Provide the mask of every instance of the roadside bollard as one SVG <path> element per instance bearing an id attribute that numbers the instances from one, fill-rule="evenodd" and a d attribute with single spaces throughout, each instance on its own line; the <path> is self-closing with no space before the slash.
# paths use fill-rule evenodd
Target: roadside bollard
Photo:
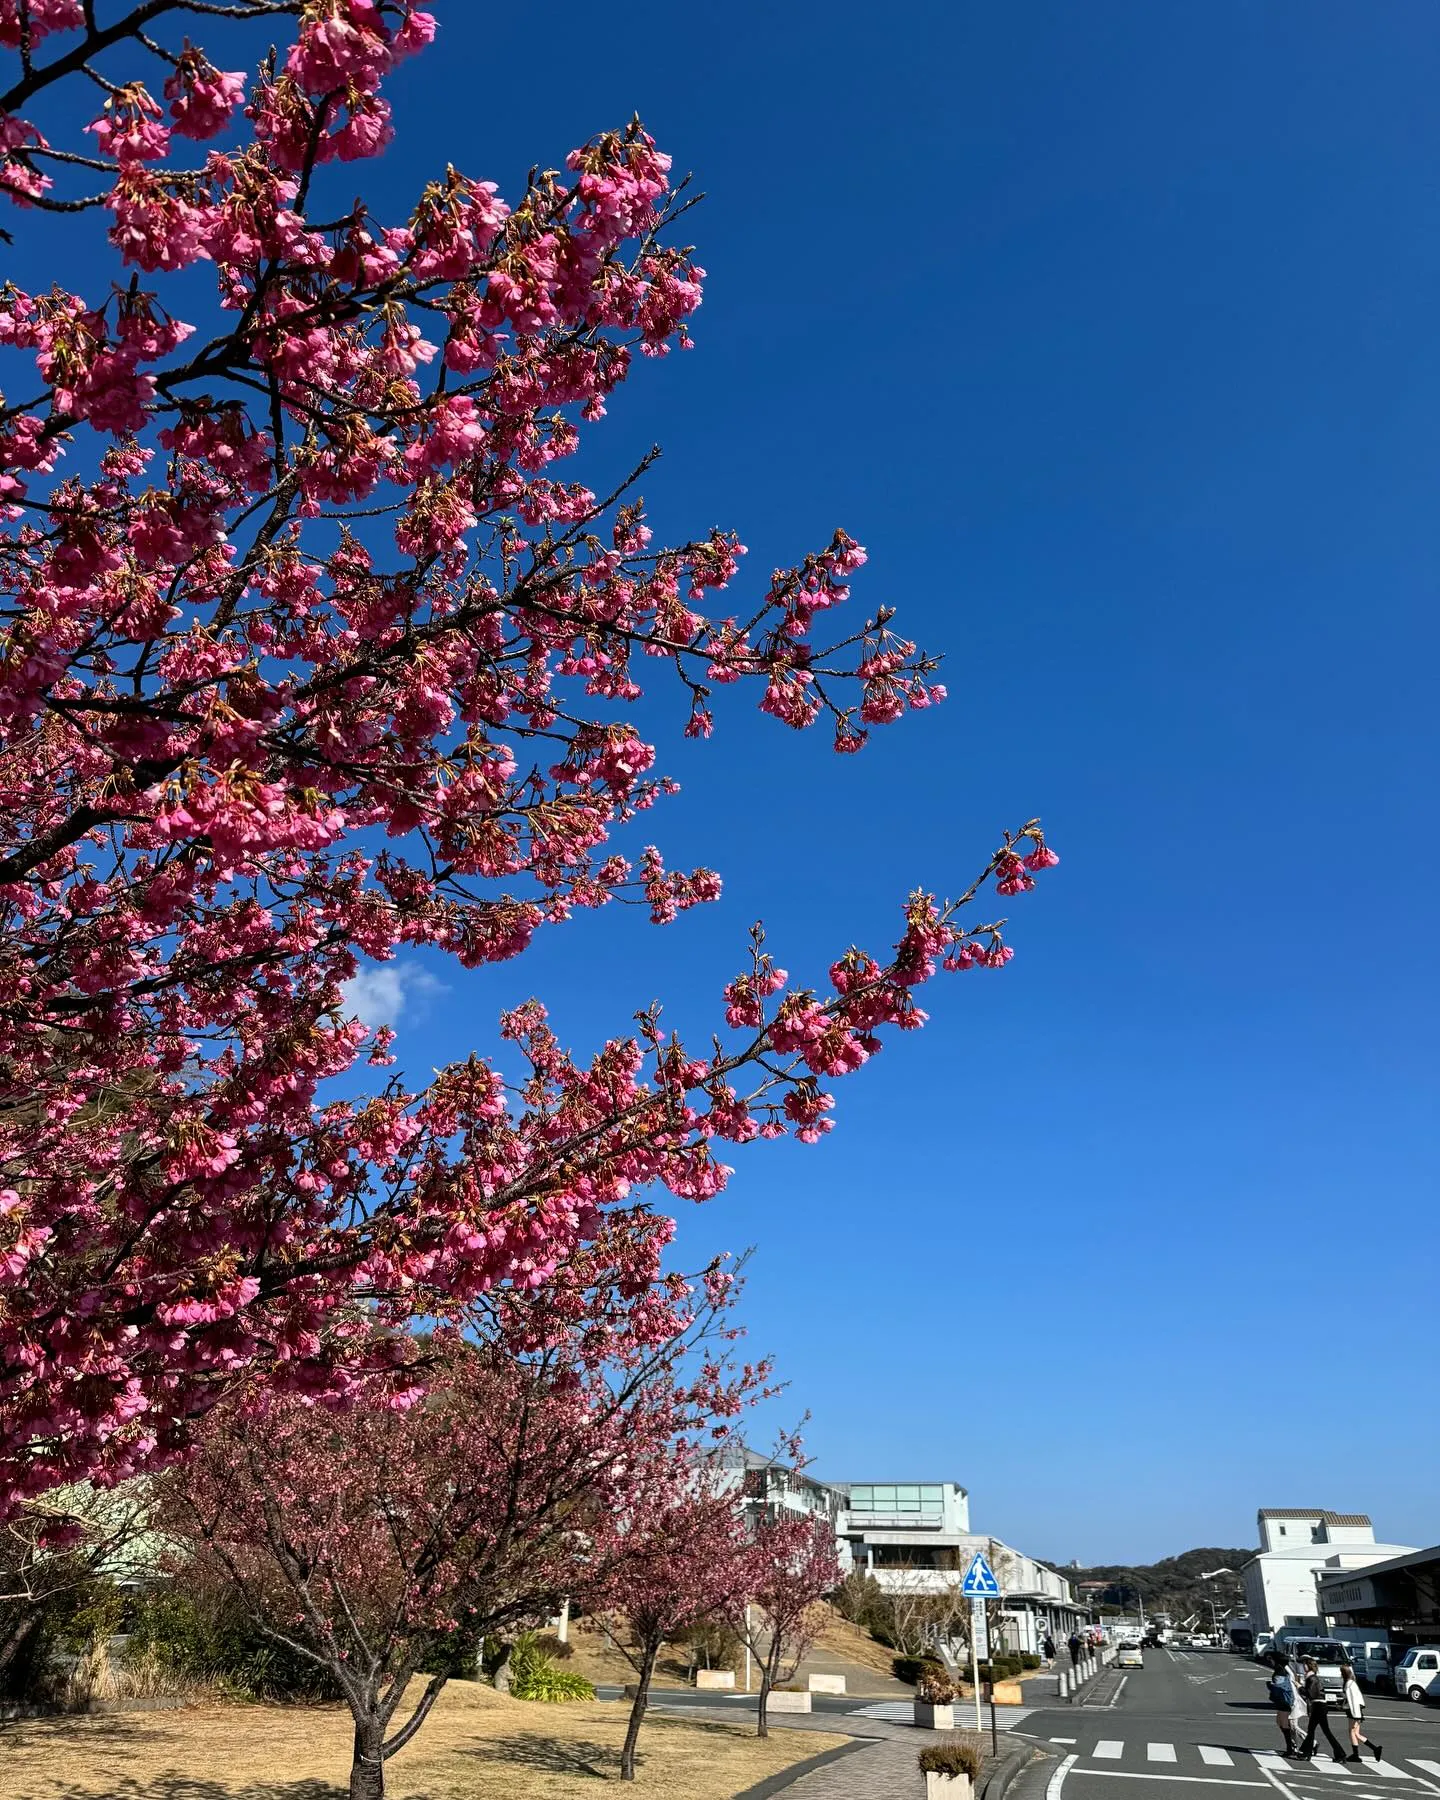
<path id="1" fill-rule="evenodd" d="M 1069 1697 L 1069 1684 L 1066 1672 L 1061 1671 L 1058 1676 L 1058 1698 L 1063 1701 Z"/>

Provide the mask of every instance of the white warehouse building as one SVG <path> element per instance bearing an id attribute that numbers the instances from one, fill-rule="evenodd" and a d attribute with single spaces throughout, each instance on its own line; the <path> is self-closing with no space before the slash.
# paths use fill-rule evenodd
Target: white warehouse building
<path id="1" fill-rule="evenodd" d="M 1255 1631 L 1273 1632 L 1288 1625 L 1321 1630 L 1322 1624 L 1316 1581 L 1321 1574 L 1359 1567 L 1410 1553 L 1415 1547 L 1377 1543 L 1369 1515 L 1347 1514 L 1321 1509 L 1260 1509 L 1258 1518 L 1261 1552 L 1242 1568 L 1250 1624 Z"/>

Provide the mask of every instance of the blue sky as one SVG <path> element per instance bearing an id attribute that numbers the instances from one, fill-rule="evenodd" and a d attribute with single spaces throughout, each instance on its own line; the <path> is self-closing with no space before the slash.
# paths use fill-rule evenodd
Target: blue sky
<path id="1" fill-rule="evenodd" d="M 847 944 L 887 945 L 908 889 L 961 887 L 1004 827 L 1040 812 L 1064 863 L 1012 911 L 1015 964 L 929 989 L 931 1025 L 840 1086 L 837 1130 L 823 1146 L 746 1152 L 728 1194 L 683 1222 L 686 1253 L 757 1244 L 746 1309 L 755 1346 L 777 1353 L 823 1475 L 963 1481 L 977 1527 L 1048 1556 L 1125 1561 L 1252 1538 L 1260 1504 L 1370 1510 L 1383 1539 L 1440 1539 L 1432 1357 L 1398 1353 L 1432 1334 L 1436 1231 L 1434 839 L 1440 224 L 1440 24 L 1429 1 L 1151 4 L 920 5 L 890 16 L 850 3 L 598 10 L 561 0 L 536 13 L 440 5 L 444 42 L 395 85 L 402 140 L 378 171 L 381 214 L 449 160 L 513 193 L 528 169 L 636 111 L 710 196 L 692 224 L 710 280 L 693 354 L 641 369 L 594 440 L 594 467 L 617 471 L 654 439 L 667 455 L 644 489 L 659 533 L 738 527 L 757 580 L 845 524 L 872 552 L 856 592 L 947 655 L 951 701 L 843 759 L 750 713 L 731 713 L 710 746 L 679 743 L 679 701 L 661 759 L 685 789 L 648 823 L 670 860 L 718 866 L 726 899 L 662 932 L 614 910 L 553 934 L 518 965 L 471 975 L 450 967 L 400 1015 L 403 1061 L 417 1069 L 491 1045 L 494 1012 L 533 990 L 582 1052 L 656 996 L 679 1027 L 707 1031 L 755 917 L 792 973 L 815 976 Z"/>

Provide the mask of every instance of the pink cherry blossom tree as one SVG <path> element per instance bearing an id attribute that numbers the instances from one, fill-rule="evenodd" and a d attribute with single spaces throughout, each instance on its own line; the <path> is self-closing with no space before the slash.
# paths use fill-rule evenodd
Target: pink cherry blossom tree
<path id="1" fill-rule="evenodd" d="M 514 957 L 577 910 L 633 901 L 660 924 L 721 891 L 713 870 L 675 870 L 629 831 L 675 787 L 641 728 L 642 676 L 670 678 L 685 737 L 709 737 L 721 688 L 747 689 L 785 727 L 832 726 L 837 751 L 941 695 L 934 660 L 893 630 L 889 608 L 839 625 L 864 550 L 844 532 L 764 581 L 739 583 L 744 545 L 728 530 L 669 546 L 656 542 L 631 469 L 599 492 L 562 469 L 635 365 L 686 346 L 704 275 L 680 232 L 691 199 L 639 122 L 594 136 L 510 198 L 453 166 L 419 191 L 407 216 L 381 221 L 355 195 L 352 169 L 391 140 L 390 76 L 434 37 L 435 19 L 411 0 L 0 0 L 0 199 L 11 203 L 12 280 L 0 289 L 0 560 L 0 1513 L 75 1479 L 121 1480 L 184 1451 L 191 1422 L 242 1379 L 333 1402 L 412 1353 L 406 1321 L 450 1317 L 507 1284 L 542 1288 L 646 1187 L 705 1200 L 725 1185 L 724 1143 L 829 1130 L 830 1082 L 924 1019 L 914 992 L 937 968 L 1003 967 L 1002 923 L 970 908 L 987 877 L 1009 896 L 1055 859 L 1034 820 L 1009 833 L 954 902 L 912 895 L 890 953 L 845 952 L 818 986 L 792 982 L 756 937 L 723 1000 L 727 1035 L 692 1051 L 648 1013 L 586 1060 L 565 1053 L 536 1001 L 500 1021 L 518 1085 L 478 1054 L 414 1086 L 392 1073 L 389 1029 L 366 1030 L 344 998 L 363 961 L 423 950 L 473 969 Z M 38 211 L 74 234 L 83 293 L 54 283 L 28 229 Z"/>
<path id="2" fill-rule="evenodd" d="M 730 1416 L 765 1389 L 765 1365 L 732 1366 L 726 1319 L 736 1288 L 721 1269 L 683 1294 L 674 1283 L 627 1296 L 605 1271 L 594 1271 L 583 1296 L 506 1298 L 492 1317 L 471 1323 L 488 1334 L 481 1341 L 449 1331 L 421 1341 L 427 1383 L 402 1399 L 375 1384 L 340 1407 L 260 1385 L 211 1411 L 187 1460 L 161 1479 L 168 1533 L 190 1548 L 190 1578 L 234 1584 L 266 1634 L 326 1671 L 350 1706 L 354 1724 L 351 1800 L 380 1800 L 386 1763 L 415 1737 L 449 1678 L 448 1641 L 496 1632 L 554 1611 L 562 1597 L 609 1593 L 618 1565 L 634 1553 L 615 1521 L 657 1516 L 662 1482 L 692 1463 L 698 1439 L 726 1433 Z M 606 1340 L 603 1361 L 592 1350 L 596 1333 Z"/>
<path id="3" fill-rule="evenodd" d="M 747 1550 L 747 1574 L 732 1614 L 736 1628 L 754 1658 L 760 1675 L 757 1736 L 768 1737 L 768 1700 L 773 1689 L 792 1679 L 802 1660 L 819 1636 L 827 1616 L 820 1600 L 838 1585 L 840 1577 L 834 1525 L 823 1517 L 782 1510 L 758 1522 Z"/>
<path id="4" fill-rule="evenodd" d="M 749 1571 L 739 1494 L 713 1465 L 683 1452 L 666 1456 L 635 1493 L 614 1550 L 613 1571 L 601 1597 L 605 1608 L 598 1613 L 598 1624 L 636 1670 L 637 1680 L 621 1756 L 621 1780 L 634 1781 L 636 1751 L 656 1664 L 663 1645 L 716 1613 L 727 1612 L 745 1585 Z"/>

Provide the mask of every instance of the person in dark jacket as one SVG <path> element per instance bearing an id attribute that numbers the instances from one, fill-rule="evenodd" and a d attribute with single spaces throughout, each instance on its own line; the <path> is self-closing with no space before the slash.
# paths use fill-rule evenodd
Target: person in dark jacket
<path id="1" fill-rule="evenodd" d="M 1042 1647 L 1043 1655 L 1048 1663 L 1054 1663 L 1057 1654 L 1056 1647 L 1052 1635 L 1047 1634 L 1044 1639 Z"/>
<path id="2" fill-rule="evenodd" d="M 1306 1658 L 1304 1664 L 1305 1674 L 1304 1693 L 1309 1711 L 1309 1722 L 1305 1739 L 1298 1754 L 1302 1758 L 1314 1757 L 1318 1730 L 1323 1730 L 1338 1763 L 1345 1763 L 1347 1755 L 1333 1732 L 1329 1720 L 1329 1699 L 1318 1672 L 1318 1663 L 1312 1658 Z"/>
<path id="3" fill-rule="evenodd" d="M 1067 1647 L 1073 1668 L 1078 1668 L 1083 1648 L 1082 1641 L 1077 1633 L 1073 1632 L 1067 1641 Z"/>
<path id="4" fill-rule="evenodd" d="M 1294 1686 L 1282 1656 L 1272 1663 L 1272 1674 L 1267 1684 L 1267 1695 L 1276 1713 L 1276 1721 L 1285 1744 L 1284 1755 L 1294 1758 L 1297 1753 L 1298 1738 L 1294 1726 L 1295 1697 Z"/>

